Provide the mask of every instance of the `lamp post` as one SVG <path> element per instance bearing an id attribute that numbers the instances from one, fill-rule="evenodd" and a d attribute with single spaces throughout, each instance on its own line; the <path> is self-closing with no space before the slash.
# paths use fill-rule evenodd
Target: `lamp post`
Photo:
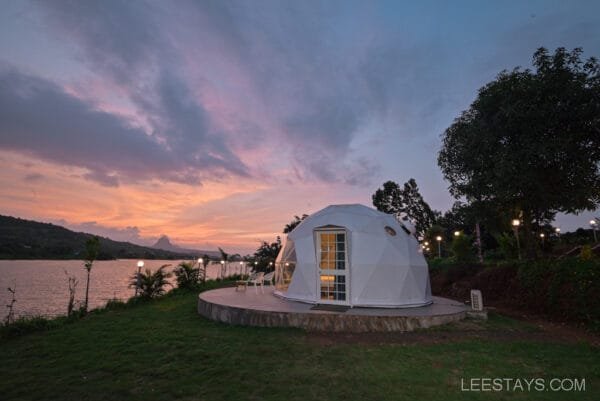
<path id="1" fill-rule="evenodd" d="M 202 282 L 206 281 L 206 275 L 207 271 L 206 270 L 207 266 L 204 266 L 204 259 L 202 258 L 198 258 L 198 268 L 202 273 Z M 208 261 L 205 263 L 208 264 Z"/>
<path id="2" fill-rule="evenodd" d="M 555 232 L 557 236 L 559 243 L 560 241 L 560 235 L 561 229 L 558 227 L 556 227 L 555 230 Z"/>
<path id="3" fill-rule="evenodd" d="M 544 233 L 540 233 L 540 236 L 542 244 L 542 248 L 544 247 L 545 235 Z"/>
<path id="4" fill-rule="evenodd" d="M 442 237 L 438 235 L 436 238 L 436 240 L 438 243 L 438 257 L 441 258 L 441 245 Z"/>
<path id="5" fill-rule="evenodd" d="M 221 279 L 225 278 L 224 277 L 224 269 L 225 261 L 223 260 L 220 261 L 221 267 L 221 273 L 220 271 Z"/>
<path id="6" fill-rule="evenodd" d="M 520 220 L 518 219 L 513 219 L 511 223 L 513 228 L 514 233 L 516 238 L 517 244 L 518 256 L 518 260 L 521 260 L 520 243 L 519 239 L 518 230 L 520 224 Z"/>
<path id="7" fill-rule="evenodd" d="M 144 261 L 141 261 L 141 260 L 137 262 L 138 272 L 136 277 L 136 281 L 135 296 L 137 297 L 138 295 L 141 282 L 141 269 L 142 269 L 144 265 Z"/>
<path id="8" fill-rule="evenodd" d="M 203 277 L 203 281 L 205 281 L 206 275 L 206 271 L 205 267 L 203 270 L 201 266 L 203 266 L 203 258 L 199 258 L 197 259 L 198 267 L 200 270 L 200 271 L 204 270 Z"/>
<path id="9" fill-rule="evenodd" d="M 593 220 L 590 220 L 590 225 L 592 228 L 593 233 L 594 237 L 594 242 L 597 242 L 597 236 L 596 232 L 598 224 L 596 220 L 595 219 L 591 219 Z"/>

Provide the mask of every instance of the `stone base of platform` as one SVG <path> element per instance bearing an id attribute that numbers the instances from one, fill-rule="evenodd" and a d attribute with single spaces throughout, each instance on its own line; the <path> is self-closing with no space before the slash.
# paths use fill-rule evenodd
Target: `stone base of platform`
<path id="1" fill-rule="evenodd" d="M 318 311 L 309 309 L 312 305 L 285 300 L 275 297 L 272 293 L 255 295 L 248 292 L 237 292 L 231 288 L 210 291 L 200 294 L 198 302 L 198 313 L 209 319 L 230 324 L 263 327 L 294 327 L 314 331 L 341 332 L 404 332 L 446 324 L 464 319 L 467 315 L 468 308 L 454 301 L 434 297 L 433 305 L 417 308 L 401 309 L 353 308 L 345 312 Z"/>

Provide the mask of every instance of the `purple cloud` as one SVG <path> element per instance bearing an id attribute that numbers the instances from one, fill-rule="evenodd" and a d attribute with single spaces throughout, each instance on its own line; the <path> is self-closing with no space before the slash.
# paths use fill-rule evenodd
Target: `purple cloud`
<path id="1" fill-rule="evenodd" d="M 67 93 L 54 83 L 7 69 L 0 71 L 0 147 L 29 154 L 52 162 L 86 168 L 91 172 L 84 177 L 96 181 L 103 185 L 116 186 L 120 180 L 134 181 L 152 179 L 197 184 L 205 177 L 247 174 L 245 166 L 223 145 L 214 146 L 199 137 L 196 143 L 188 142 L 186 154 L 182 154 L 184 146 L 169 147 L 169 142 L 161 141 L 160 130 L 149 134 L 116 115 L 97 110 L 92 105 Z"/>
<path id="2" fill-rule="evenodd" d="M 37 182 L 43 179 L 44 177 L 42 174 L 38 173 L 29 173 L 31 174 L 27 174 L 24 178 L 24 181 L 31 182 Z"/>
<path id="3" fill-rule="evenodd" d="M 252 131 L 218 127 L 214 119 L 190 92 L 190 78 L 183 69 L 184 53 L 199 49 L 197 61 L 206 66 L 206 71 L 200 71 L 200 78 L 215 81 L 206 75 L 215 75 L 214 65 L 225 63 L 243 67 L 243 72 L 251 81 L 255 92 L 250 94 L 270 109 L 270 118 L 283 129 L 280 133 L 293 151 L 291 160 L 307 179 L 358 183 L 356 174 L 349 175 L 343 165 L 352 163 L 349 147 L 359 128 L 373 113 L 361 99 L 363 85 L 349 68 L 349 64 L 320 39 L 330 33 L 327 18 L 319 16 L 319 10 L 329 13 L 333 10 L 325 5 L 317 9 L 272 3 L 267 7 L 247 3 L 201 2 L 183 2 L 166 14 L 160 3 L 106 2 L 91 4 L 79 2 L 67 3 L 44 3 L 47 15 L 57 30 L 80 46 L 85 60 L 90 67 L 119 84 L 126 86 L 130 99 L 171 149 L 187 153 L 197 141 L 211 146 L 208 152 L 192 156 L 238 175 L 248 174 L 247 168 L 230 148 L 237 143 L 246 143 L 263 138 L 262 121 L 251 121 L 239 125 L 252 127 Z M 367 169 L 357 174 L 364 179 L 377 170 L 376 162 L 371 161 Z M 197 44 L 190 43 L 189 37 L 198 37 Z M 239 120 L 244 120 L 244 110 L 240 110 Z M 304 29 L 307 19 L 312 29 Z M 354 169 L 362 169 L 360 162 Z"/>
<path id="4" fill-rule="evenodd" d="M 427 145 L 426 152 L 414 144 L 407 150 L 404 143 L 426 137 L 423 142 L 432 143 L 472 99 L 477 89 L 505 66 L 519 65 L 540 45 L 552 46 L 559 39 L 588 47 L 598 35 L 589 13 L 581 13 L 564 4 L 547 7 L 535 2 L 497 7 L 481 4 L 459 7 L 428 3 L 320 1 L 300 2 L 262 1 L 181 1 L 176 6 L 154 1 L 67 1 L 35 3 L 48 35 L 78 49 L 78 67 L 84 66 L 101 81 L 117 86 L 141 120 L 148 123 L 147 139 L 159 147 L 158 162 L 178 167 L 164 172 L 163 178 L 194 183 L 208 174 L 216 180 L 228 175 L 251 176 L 277 165 L 303 179 L 364 186 L 398 172 L 427 179 L 435 175 L 436 185 L 442 185 L 435 164 L 436 145 Z M 110 166 L 97 164 L 88 178 L 113 186 L 123 177 Z M 261 166 L 248 166 L 243 161 L 252 149 L 267 154 L 273 145 L 282 148 Z M 361 146 L 369 136 L 389 145 L 373 150 Z M 177 153 L 178 161 L 161 162 L 161 157 L 174 158 Z M 424 159 L 432 168 L 423 171 Z"/>

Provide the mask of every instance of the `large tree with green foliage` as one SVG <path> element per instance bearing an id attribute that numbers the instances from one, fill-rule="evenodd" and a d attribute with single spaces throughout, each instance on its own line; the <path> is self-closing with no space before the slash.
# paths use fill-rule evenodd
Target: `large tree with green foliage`
<path id="1" fill-rule="evenodd" d="M 552 220 L 557 212 L 575 213 L 597 208 L 600 202 L 600 67 L 596 59 L 581 60 L 581 48 L 570 52 L 560 47 L 551 55 L 543 47 L 534 52 L 533 61 L 534 70 L 516 68 L 512 71 L 503 71 L 492 81 L 479 90 L 478 97 L 443 134 L 443 145 L 438 157 L 438 162 L 454 196 L 472 201 L 491 203 L 505 211 L 507 220 L 518 217 L 522 218 L 529 255 L 534 255 L 533 231 L 536 227 Z"/>
<path id="2" fill-rule="evenodd" d="M 388 181 L 384 183 L 382 188 L 378 189 L 372 196 L 373 204 L 378 210 L 386 213 L 393 214 L 398 218 L 403 218 L 405 214 L 415 224 L 417 235 L 421 236 L 435 223 L 436 219 L 440 216 L 440 212 L 433 210 L 424 199 L 420 193 L 416 181 L 412 178 L 401 187 L 396 183 L 392 181 Z"/>

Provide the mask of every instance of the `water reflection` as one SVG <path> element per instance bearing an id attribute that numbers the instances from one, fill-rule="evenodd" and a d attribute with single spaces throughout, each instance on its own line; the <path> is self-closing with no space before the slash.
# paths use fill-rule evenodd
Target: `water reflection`
<path id="1" fill-rule="evenodd" d="M 76 294 L 76 301 L 83 302 L 85 294 L 85 286 L 86 274 L 82 261 L 28 260 L 0 260 L 0 316 L 2 320 L 8 311 L 4 306 L 10 303 L 11 295 L 5 288 L 16 286 L 16 303 L 14 307 L 16 316 L 31 316 L 35 315 L 52 316 L 66 314 L 68 299 L 68 282 L 67 275 L 76 276 L 79 281 Z M 128 287 L 130 278 L 137 269 L 137 260 L 115 260 L 113 261 L 99 261 L 95 262 L 91 272 L 89 295 L 89 305 L 91 309 L 102 306 L 110 299 L 117 298 L 125 301 L 134 295 L 134 289 Z M 144 269 L 148 268 L 154 270 L 165 264 L 170 264 L 169 271 L 176 267 L 180 261 L 150 260 L 145 260 Z M 221 268 L 220 263 L 210 263 L 207 269 L 207 278 L 218 278 Z M 240 273 L 244 267 L 237 262 L 227 265 L 227 275 Z"/>

